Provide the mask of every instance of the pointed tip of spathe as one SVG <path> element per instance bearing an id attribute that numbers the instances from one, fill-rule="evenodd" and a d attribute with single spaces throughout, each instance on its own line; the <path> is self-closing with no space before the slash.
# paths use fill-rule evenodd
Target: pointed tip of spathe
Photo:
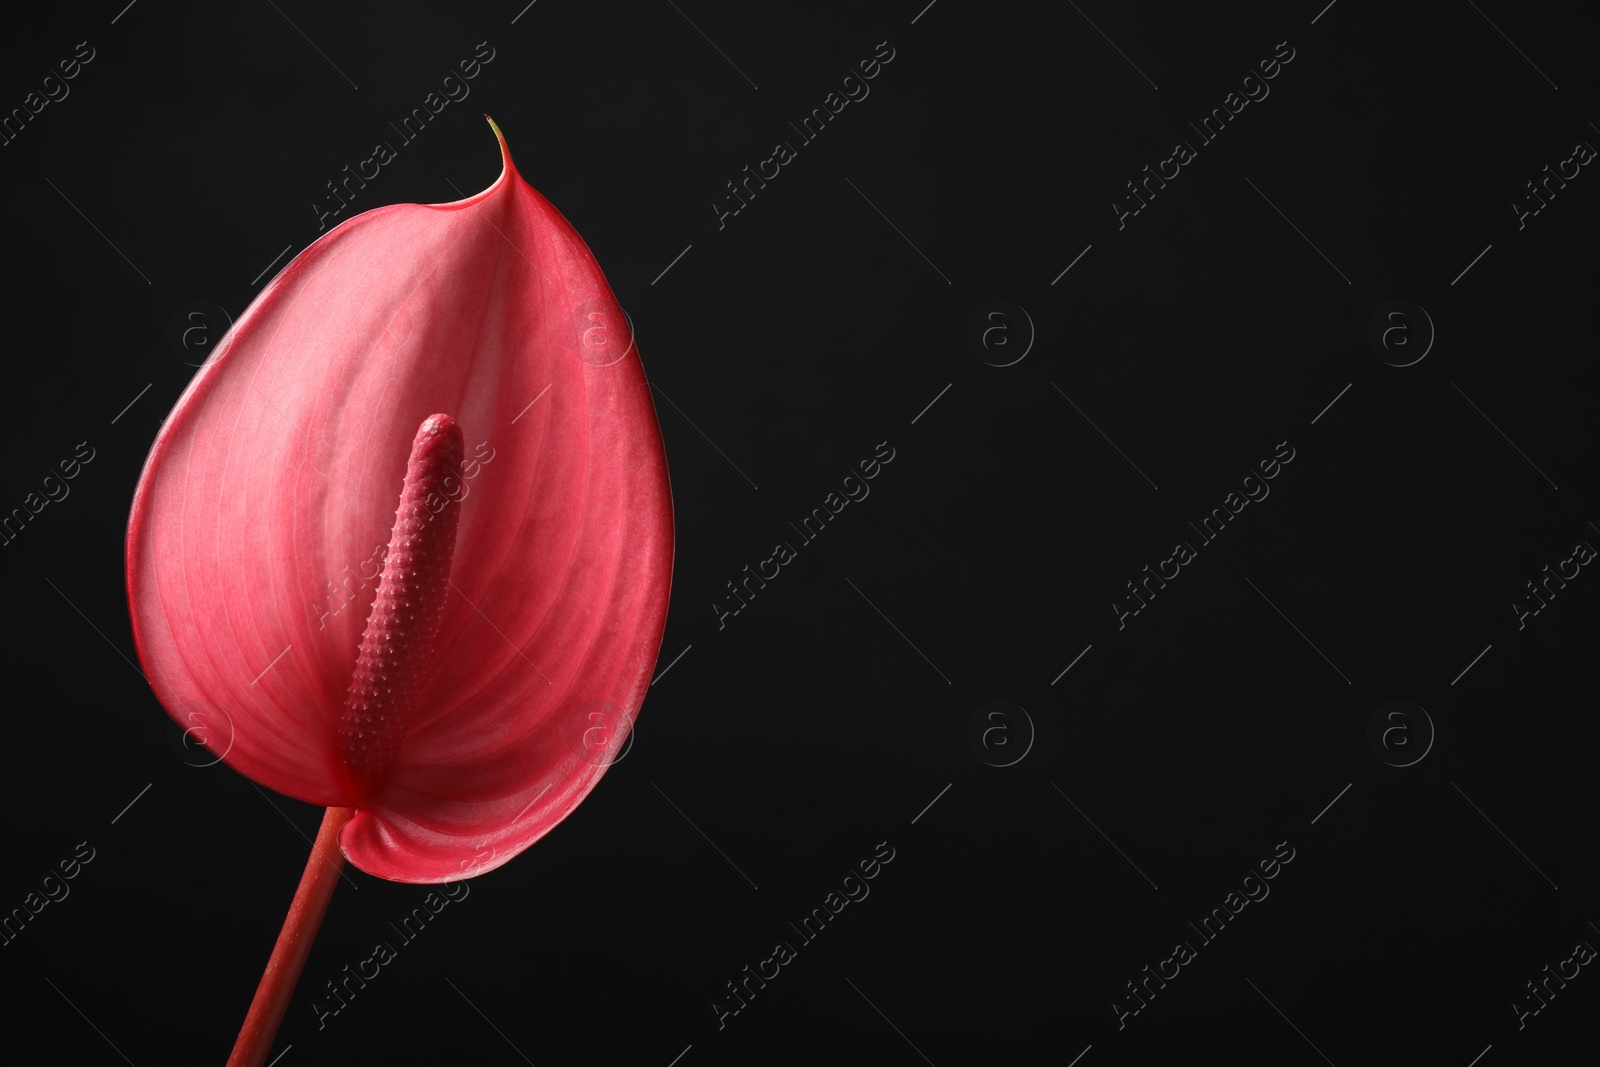
<path id="1" fill-rule="evenodd" d="M 502 152 L 503 165 L 506 170 L 512 170 L 512 165 L 509 150 L 504 134 L 493 118 L 486 113 L 484 116 L 496 137 Z"/>
<path id="2" fill-rule="evenodd" d="M 520 177 L 514 166 L 504 134 L 492 117 L 485 113 L 484 117 L 496 137 L 501 150 L 502 162 L 502 170 L 499 176 L 485 188 L 478 192 L 458 200 L 430 206 L 452 210 L 472 206 L 482 202 L 496 192 L 505 188 L 513 177 Z"/>

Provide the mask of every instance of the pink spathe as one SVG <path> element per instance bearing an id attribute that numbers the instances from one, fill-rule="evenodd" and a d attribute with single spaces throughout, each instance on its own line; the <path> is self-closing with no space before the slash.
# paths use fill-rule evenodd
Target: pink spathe
<path id="1" fill-rule="evenodd" d="M 134 500 L 127 543 L 128 586 L 137 651 L 158 698 L 182 725 L 209 724 L 202 740 L 235 769 L 271 789 L 310 803 L 357 809 L 338 839 L 347 859 L 369 873 L 400 882 L 439 883 L 479 874 L 509 861 L 573 811 L 623 744 L 647 687 L 665 624 L 673 554 L 672 506 L 662 436 L 629 326 L 591 252 L 566 219 L 516 173 L 502 137 L 503 173 L 487 190 L 456 203 L 381 207 L 341 224 L 293 259 L 250 306 L 185 391 L 156 439 Z M 346 706 L 379 583 L 363 583 L 350 610 L 326 613 L 324 590 L 390 540 L 413 443 L 426 419 L 441 412 L 492 453 L 494 464 L 436 477 L 425 507 L 458 511 L 437 612 L 436 636 L 418 664 L 401 729 L 385 735 L 393 750 L 360 756 Z M 585 747 L 599 712 L 605 723 L 603 749 Z"/>

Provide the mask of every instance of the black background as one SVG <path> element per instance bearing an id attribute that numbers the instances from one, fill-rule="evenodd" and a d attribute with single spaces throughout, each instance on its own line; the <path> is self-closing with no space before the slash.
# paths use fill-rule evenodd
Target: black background
<path id="1" fill-rule="evenodd" d="M 6 231 L 7 418 L 0 507 L 17 507 L 82 440 L 96 452 L 70 489 L 6 543 L 5 910 L 86 840 L 96 858 L 1 951 L 5 1043 L 78 1062 L 219 1063 L 226 1057 L 306 857 L 320 812 L 179 756 L 169 721 L 134 667 L 121 557 L 128 506 L 150 441 L 206 350 L 169 344 L 173 318 L 200 301 L 236 318 L 275 270 L 318 235 L 313 201 L 484 40 L 496 57 L 343 215 L 391 203 L 451 201 L 491 183 L 501 166 L 484 111 L 504 128 L 521 170 L 583 233 L 634 323 L 668 448 L 679 533 L 671 616 L 634 745 L 579 810 L 533 849 L 479 880 L 320 1030 L 314 992 L 370 951 L 426 892 L 352 871 L 337 893 L 272 1055 L 296 1063 L 1131 1063 L 1222 1053 L 1249 1063 L 1541 1063 L 1591 1034 L 1600 980 L 1588 966 L 1520 1030 L 1511 1001 L 1582 941 L 1597 945 L 1592 654 L 1600 582 L 1587 567 L 1520 630 L 1509 600 L 1600 531 L 1593 476 L 1593 246 L 1600 182 L 1588 166 L 1520 229 L 1511 199 L 1600 131 L 1583 5 L 1077 4 L 722 5 L 678 4 L 208 5 L 49 5 L 4 34 L 0 105 L 9 111 L 84 40 L 95 59 L 0 152 Z M 1121 629 L 1110 603 L 1282 441 L 1296 457 L 1234 524 Z M 1270 889 L 1120 1030 L 1112 1003 L 1282 841 L 1295 852 Z M 721 1029 L 711 1003 L 882 841 L 895 851 L 870 888 Z M 896 457 L 813 545 L 720 630 L 714 602 L 883 441 Z M 711 203 L 884 40 L 895 52 L 869 87 L 721 230 Z M 1120 231 L 1112 202 L 1283 41 L 1295 59 Z M 1366 343 L 1368 316 L 1395 298 L 1424 306 L 1438 337 L 1421 363 L 1392 367 Z M 1388 767 L 1366 741 L 1373 709 L 1399 698 L 1425 707 L 1437 734 L 1420 763 Z M 969 718 L 994 698 L 1021 705 L 990 746 L 1022 760 L 994 768 L 968 742 Z M 966 340 L 973 316 L 991 299 L 1027 309 L 1002 321 L 986 363 Z"/>

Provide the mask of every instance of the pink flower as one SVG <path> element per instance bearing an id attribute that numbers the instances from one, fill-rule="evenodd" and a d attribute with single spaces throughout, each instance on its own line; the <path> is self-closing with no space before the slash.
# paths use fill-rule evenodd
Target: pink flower
<path id="1" fill-rule="evenodd" d="M 672 508 L 664 450 L 650 393 L 628 324 L 590 250 L 562 215 L 518 176 L 502 137 L 503 174 L 484 192 L 452 204 L 379 207 L 338 226 L 291 261 L 250 306 L 187 388 L 156 439 L 134 499 L 127 545 L 128 591 L 139 657 L 162 704 L 239 772 L 287 796 L 353 813 L 337 832 L 341 851 L 356 867 L 389 880 L 436 884 L 501 866 L 571 814 L 621 747 L 643 699 L 664 629 L 673 554 Z"/>

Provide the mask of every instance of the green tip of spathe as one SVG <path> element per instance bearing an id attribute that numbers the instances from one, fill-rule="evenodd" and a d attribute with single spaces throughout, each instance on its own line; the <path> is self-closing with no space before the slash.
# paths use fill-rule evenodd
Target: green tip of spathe
<path id="1" fill-rule="evenodd" d="M 511 171 L 512 167 L 508 144 L 500 128 L 490 115 L 485 114 L 484 117 L 490 126 L 496 137 L 502 152 L 502 164 L 505 172 Z"/>

